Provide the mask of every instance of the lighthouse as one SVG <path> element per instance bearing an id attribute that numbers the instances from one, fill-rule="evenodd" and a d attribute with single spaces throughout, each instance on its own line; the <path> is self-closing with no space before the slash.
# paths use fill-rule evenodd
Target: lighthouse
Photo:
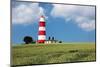
<path id="1" fill-rule="evenodd" d="M 43 16 L 41 16 L 39 21 L 39 25 L 38 38 L 38 43 L 44 43 L 46 39 L 46 30 L 45 25 L 46 27 L 45 21 L 45 17 Z"/>

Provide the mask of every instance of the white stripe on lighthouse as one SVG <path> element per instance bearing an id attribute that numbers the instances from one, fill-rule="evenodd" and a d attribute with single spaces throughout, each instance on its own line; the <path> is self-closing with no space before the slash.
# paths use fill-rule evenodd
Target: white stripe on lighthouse
<path id="1" fill-rule="evenodd" d="M 46 38 L 46 36 L 44 35 L 39 35 L 38 38 L 38 40 L 45 40 Z"/>
<path id="2" fill-rule="evenodd" d="M 45 20 L 42 16 L 40 19 L 41 22 L 44 22 Z"/>
<path id="3" fill-rule="evenodd" d="M 39 31 L 45 31 L 45 27 L 39 27 Z"/>

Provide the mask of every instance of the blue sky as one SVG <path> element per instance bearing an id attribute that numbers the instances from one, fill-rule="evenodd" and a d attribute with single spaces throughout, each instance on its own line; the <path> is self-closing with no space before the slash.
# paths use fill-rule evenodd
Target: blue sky
<path id="1" fill-rule="evenodd" d="M 12 43 L 16 44 L 19 43 L 23 43 L 23 39 L 25 36 L 29 36 L 33 37 L 34 40 L 37 40 L 38 28 L 39 17 L 42 15 L 44 15 L 46 19 L 45 22 L 46 20 L 46 34 L 47 40 L 49 36 L 54 36 L 55 38 L 55 39 L 64 41 L 65 42 L 95 42 L 95 7 L 93 6 L 87 6 L 71 5 L 57 4 L 43 3 L 39 3 L 23 2 L 19 2 L 13 1 L 12 4 Z"/>

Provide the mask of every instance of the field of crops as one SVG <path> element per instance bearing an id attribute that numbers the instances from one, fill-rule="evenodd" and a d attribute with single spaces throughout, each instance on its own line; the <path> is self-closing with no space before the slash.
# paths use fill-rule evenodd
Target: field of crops
<path id="1" fill-rule="evenodd" d="M 81 62 L 88 61 L 93 61 L 97 60 L 94 58 L 96 57 L 95 54 L 95 44 L 93 43 L 80 43 L 74 44 L 68 43 L 70 44 L 43 44 L 45 45 L 41 44 L 35 44 L 25 45 L 13 46 L 12 49 L 12 65 L 25 65 L 44 64 L 60 63 L 65 63 L 74 62 L 78 62 L 83 61 Z"/>

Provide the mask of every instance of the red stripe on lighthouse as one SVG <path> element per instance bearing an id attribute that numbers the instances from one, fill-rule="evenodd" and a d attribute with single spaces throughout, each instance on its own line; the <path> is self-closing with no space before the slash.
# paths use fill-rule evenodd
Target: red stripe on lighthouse
<path id="1" fill-rule="evenodd" d="M 39 31 L 39 35 L 46 35 L 46 32 L 44 31 Z"/>
<path id="2" fill-rule="evenodd" d="M 44 27 L 45 26 L 45 22 L 41 22 L 40 21 L 39 26 L 43 26 Z"/>

